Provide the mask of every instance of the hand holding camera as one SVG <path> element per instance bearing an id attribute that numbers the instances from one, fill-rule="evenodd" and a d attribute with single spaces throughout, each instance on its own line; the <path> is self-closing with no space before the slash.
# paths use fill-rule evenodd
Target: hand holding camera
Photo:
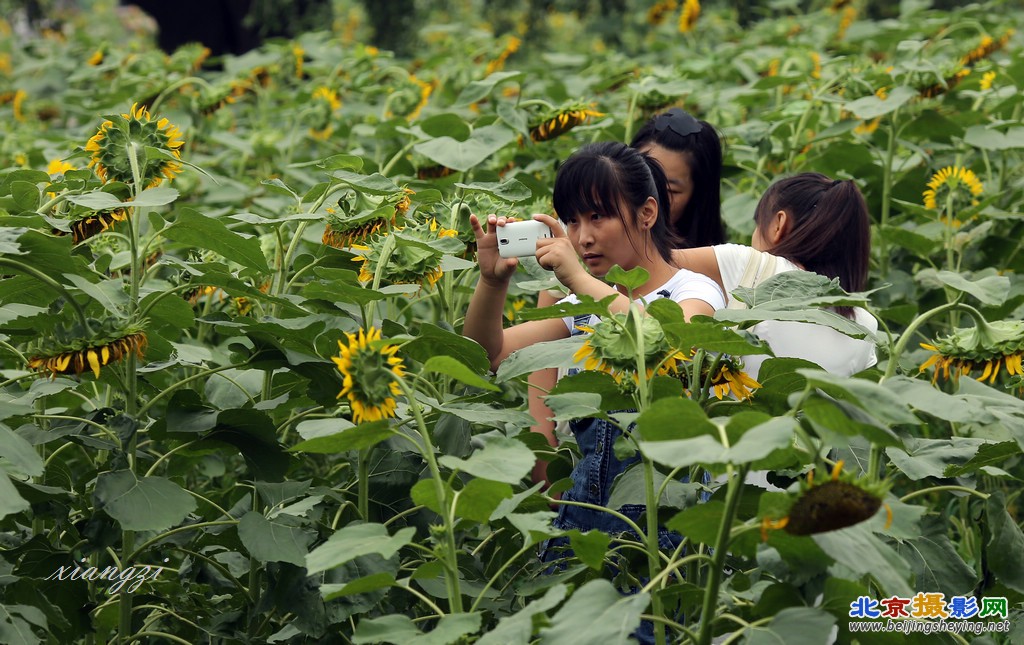
<path id="1" fill-rule="evenodd" d="M 548 225 L 536 220 L 526 220 L 510 222 L 496 227 L 499 255 L 504 258 L 509 258 L 529 256 L 534 256 L 537 250 L 537 240 L 554 237 Z"/>

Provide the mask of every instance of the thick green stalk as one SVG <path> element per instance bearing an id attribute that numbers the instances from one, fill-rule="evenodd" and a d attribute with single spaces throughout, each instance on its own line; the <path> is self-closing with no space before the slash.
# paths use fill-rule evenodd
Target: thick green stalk
<path id="1" fill-rule="evenodd" d="M 954 485 L 943 485 L 941 486 L 934 486 L 912 492 L 900 498 L 900 502 L 905 502 L 913 498 L 934 492 L 949 491 L 961 492 L 976 496 L 987 501 L 990 495 L 967 487 Z"/>
<path id="2" fill-rule="evenodd" d="M 133 208 L 126 219 L 129 228 L 130 258 L 128 316 L 133 322 L 139 309 L 139 292 L 141 259 L 139 251 L 139 227 L 135 219 L 139 212 L 137 208 Z M 125 412 L 127 417 L 134 420 L 142 419 L 138 407 L 137 378 L 137 358 L 135 353 L 129 353 L 125 362 L 126 378 L 126 395 Z M 119 642 L 127 642 L 128 635 L 132 633 L 133 593 L 125 588 L 121 593 L 119 604 Z M 131 167 L 133 177 L 132 190 L 133 201 L 142 191 L 142 176 L 138 161 L 138 145 L 130 141 L 125 148 Z M 126 456 L 128 468 L 134 475 L 138 467 L 136 454 L 138 437 L 137 428 L 129 438 Z M 122 553 L 130 554 L 134 551 L 135 533 L 130 530 L 122 530 Z M 131 566 L 131 557 L 124 561 L 127 566 Z"/>
<path id="3" fill-rule="evenodd" d="M 648 575 L 649 579 L 656 579 L 659 575 L 661 570 L 658 522 L 658 500 L 656 496 L 654 484 L 654 466 L 650 459 L 642 455 L 644 473 L 645 495 L 647 508 L 646 510 L 647 536 L 646 540 L 649 570 Z M 663 602 L 657 592 L 652 592 L 652 613 L 656 616 L 664 616 Z M 666 638 L 663 624 L 658 623 L 654 624 L 654 634 L 657 645 L 664 645 Z"/>
<path id="4" fill-rule="evenodd" d="M 892 167 L 895 151 L 898 109 L 891 114 L 889 134 L 883 169 L 882 202 L 882 207 L 880 219 L 881 228 L 888 226 L 891 209 L 891 194 L 893 179 Z M 883 280 L 888 274 L 890 261 L 889 254 L 889 248 L 886 236 L 882 234 L 879 239 L 880 265 L 880 275 Z"/>
<path id="5" fill-rule="evenodd" d="M 385 236 L 379 260 L 373 276 L 373 280 L 370 288 L 375 291 L 379 289 L 383 274 L 383 270 L 387 265 L 394 251 L 396 242 L 395 243 L 394 232 Z M 366 315 L 363 325 L 367 329 L 374 324 L 374 320 L 376 313 L 376 307 L 377 301 L 373 300 L 366 304 Z"/>
<path id="6" fill-rule="evenodd" d="M 358 499 L 358 511 L 360 516 L 365 522 L 369 522 L 369 496 L 368 465 L 369 449 L 361 449 L 358 454 L 357 470 L 358 476 L 358 487 L 357 491 Z"/>
<path id="7" fill-rule="evenodd" d="M 449 599 L 449 609 L 451 613 L 463 613 L 461 589 L 457 558 L 458 554 L 451 511 L 452 503 L 444 488 L 442 475 L 435 454 L 434 447 L 419 404 L 412 389 L 401 377 L 396 377 L 400 387 L 407 399 L 410 410 L 413 414 L 416 425 L 423 442 L 423 455 L 430 471 L 436 498 L 440 506 L 442 523 L 445 536 L 444 563 Z"/>
<path id="8" fill-rule="evenodd" d="M 715 617 L 714 613 L 717 605 L 717 598 L 725 564 L 733 519 L 740 497 L 748 466 L 743 464 L 737 471 L 730 463 L 727 467 L 728 483 L 724 510 L 721 520 L 713 558 L 713 564 L 710 569 L 708 582 L 705 588 L 697 642 L 698 645 L 710 645 L 712 637 L 712 628 Z"/>

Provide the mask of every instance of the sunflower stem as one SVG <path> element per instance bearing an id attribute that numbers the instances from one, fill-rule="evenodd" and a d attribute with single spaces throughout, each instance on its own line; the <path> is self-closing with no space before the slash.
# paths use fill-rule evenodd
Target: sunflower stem
<path id="1" fill-rule="evenodd" d="M 68 196 L 73 195 L 81 194 L 83 190 L 69 190 L 61 193 L 52 198 L 37 208 L 36 212 L 44 215 L 51 209 L 66 200 Z"/>
<path id="2" fill-rule="evenodd" d="M 905 502 L 911 499 L 934 492 L 949 491 L 961 492 L 976 496 L 984 500 L 988 499 L 990 495 L 977 490 L 962 486 L 952 485 L 943 485 L 939 486 L 933 486 L 915 491 L 904 496 L 899 499 L 900 502 Z"/>
<path id="3" fill-rule="evenodd" d="M 151 113 L 155 113 L 161 103 L 169 93 L 190 84 L 195 84 L 203 86 L 206 90 L 213 90 L 208 82 L 199 77 L 191 76 L 179 80 L 171 84 L 159 93 L 147 110 Z"/>
<path id="4" fill-rule="evenodd" d="M 888 226 L 891 210 L 891 195 L 893 180 L 892 166 L 895 154 L 898 108 L 892 114 L 886 151 L 883 167 L 882 206 L 880 220 L 880 228 L 883 229 Z M 888 242 L 884 234 L 879 236 L 880 272 L 881 278 L 885 279 L 888 274 L 890 261 Z"/>
<path id="5" fill-rule="evenodd" d="M 395 248 L 395 244 L 394 233 L 389 233 L 385 238 L 381 250 L 381 254 L 374 272 L 371 286 L 371 290 L 378 291 L 383 276 L 383 272 L 390 260 Z M 364 327 L 373 326 L 376 313 L 376 305 L 377 301 L 373 300 L 366 304 L 366 316 L 364 320 Z"/>
<path id="6" fill-rule="evenodd" d="M 364 522 L 369 522 L 369 478 L 368 465 L 369 449 L 364 448 L 359 451 L 357 461 L 358 485 L 357 496 L 358 494 L 358 511 Z"/>
<path id="7" fill-rule="evenodd" d="M 936 307 L 919 315 L 912 321 L 891 350 L 885 373 L 880 381 L 881 384 L 896 374 L 899 359 L 912 337 L 923 324 L 933 317 L 953 308 L 962 307 L 978 313 L 974 308 L 962 304 L 956 300 Z"/>
<path id="8" fill-rule="evenodd" d="M 720 523 L 713 559 L 713 564 L 710 568 L 708 581 L 705 589 L 700 619 L 697 645 L 709 645 L 713 636 L 712 629 L 717 598 L 728 549 L 733 519 L 738 504 L 748 468 L 747 464 L 742 465 L 737 469 L 731 464 L 727 464 L 727 487 L 725 507 Z M 728 446 L 728 439 L 723 436 L 726 440 L 724 445 Z"/>
<path id="9" fill-rule="evenodd" d="M 953 246 L 953 229 L 955 220 L 953 210 L 953 199 L 955 190 L 948 190 L 946 200 L 945 212 L 947 220 L 944 224 L 943 229 L 944 244 L 946 252 L 946 261 L 948 270 L 953 271 L 955 267 L 954 251 Z M 958 326 L 959 320 L 958 312 L 954 308 L 949 311 L 951 329 L 955 329 Z M 958 298 L 950 287 L 946 285 L 945 290 L 948 301 L 956 301 Z M 955 163 L 959 166 L 959 157 Z"/>
<path id="10" fill-rule="evenodd" d="M 646 508 L 646 545 L 648 560 L 648 579 L 656 578 L 660 571 L 660 552 L 658 522 L 658 497 L 655 490 L 654 477 L 654 465 L 649 458 L 641 453 L 641 458 L 643 466 Z M 635 340 L 639 409 L 641 413 L 650 406 L 646 364 L 646 352 L 643 329 L 643 313 L 635 306 L 631 306 L 629 312 L 630 318 L 636 331 Z M 653 615 L 660 616 L 664 614 L 662 598 L 654 593 L 650 601 Z M 654 624 L 654 634 L 657 645 L 664 645 L 667 640 L 663 624 Z"/>
<path id="11" fill-rule="evenodd" d="M 633 92 L 631 96 L 625 122 L 625 132 L 623 140 L 628 142 L 632 140 L 632 133 L 634 122 L 634 117 L 640 92 L 639 87 L 637 87 Z"/>
<path id="12" fill-rule="evenodd" d="M 397 162 L 415 145 L 416 141 L 411 141 L 404 146 L 394 155 L 391 158 L 380 170 L 380 175 L 387 176 Z"/>
<path id="13" fill-rule="evenodd" d="M 410 410 L 413 414 L 417 428 L 423 442 L 423 455 L 428 465 L 434 486 L 436 499 L 440 505 L 441 516 L 446 542 L 443 561 L 449 596 L 449 609 L 451 613 L 462 613 L 463 607 L 457 558 L 458 554 L 451 513 L 452 501 L 446 493 L 431 437 L 426 425 L 421 408 L 413 390 L 401 376 L 394 376 L 407 399 Z"/>

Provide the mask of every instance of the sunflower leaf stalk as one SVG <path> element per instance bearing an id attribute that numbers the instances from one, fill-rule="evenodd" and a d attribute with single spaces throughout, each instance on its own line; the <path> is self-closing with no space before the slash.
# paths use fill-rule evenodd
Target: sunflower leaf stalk
<path id="1" fill-rule="evenodd" d="M 646 544 L 648 560 L 648 578 L 653 579 L 659 575 L 661 563 L 660 554 L 658 519 L 658 499 L 654 483 L 654 466 L 652 460 L 641 452 L 643 468 L 646 512 Z M 638 390 L 638 407 L 641 414 L 650 404 L 646 360 L 646 353 L 643 324 L 645 315 L 636 305 L 630 305 L 629 316 L 636 333 L 633 337 L 635 348 L 636 371 Z M 656 645 L 664 645 L 666 638 L 664 624 L 658 622 L 653 625 Z M 656 616 L 663 616 L 664 608 L 660 596 L 655 593 L 651 595 L 652 613 Z"/>

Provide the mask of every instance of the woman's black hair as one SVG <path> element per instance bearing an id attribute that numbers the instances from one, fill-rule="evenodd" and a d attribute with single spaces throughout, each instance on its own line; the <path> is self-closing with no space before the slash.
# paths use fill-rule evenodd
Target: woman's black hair
<path id="1" fill-rule="evenodd" d="M 807 270 L 832 278 L 838 278 L 843 289 L 851 293 L 866 289 L 870 250 L 870 217 L 865 200 L 856 184 L 850 180 L 835 180 L 818 173 L 803 173 L 774 182 L 760 199 L 755 211 L 755 221 L 758 227 L 766 226 L 778 211 L 785 211 L 789 219 L 789 229 L 783 238 L 769 250 L 772 254 L 783 257 L 802 266 Z M 853 312 L 845 307 L 845 316 Z"/>
<path id="2" fill-rule="evenodd" d="M 724 243 L 726 239 L 721 215 L 720 188 L 723 162 L 722 145 L 718 134 L 708 122 L 697 119 L 680 108 L 673 108 L 648 120 L 635 135 L 630 145 L 635 148 L 655 144 L 683 155 L 690 169 L 693 186 L 692 195 L 674 229 L 677 235 L 685 239 L 685 247 L 700 247 Z"/>
<path id="3" fill-rule="evenodd" d="M 553 191 L 553 203 L 556 214 L 563 223 L 580 213 L 615 214 L 627 224 L 627 235 L 636 222 L 636 214 L 650 196 L 658 203 L 658 213 L 651 230 L 653 242 L 660 256 L 671 263 L 672 250 L 678 246 L 679 239 L 668 227 L 669 201 L 665 175 L 660 166 L 654 159 L 620 142 L 605 142 L 585 145 L 568 158 L 558 170 Z M 628 215 L 620 210 L 622 203 L 627 207 Z"/>

